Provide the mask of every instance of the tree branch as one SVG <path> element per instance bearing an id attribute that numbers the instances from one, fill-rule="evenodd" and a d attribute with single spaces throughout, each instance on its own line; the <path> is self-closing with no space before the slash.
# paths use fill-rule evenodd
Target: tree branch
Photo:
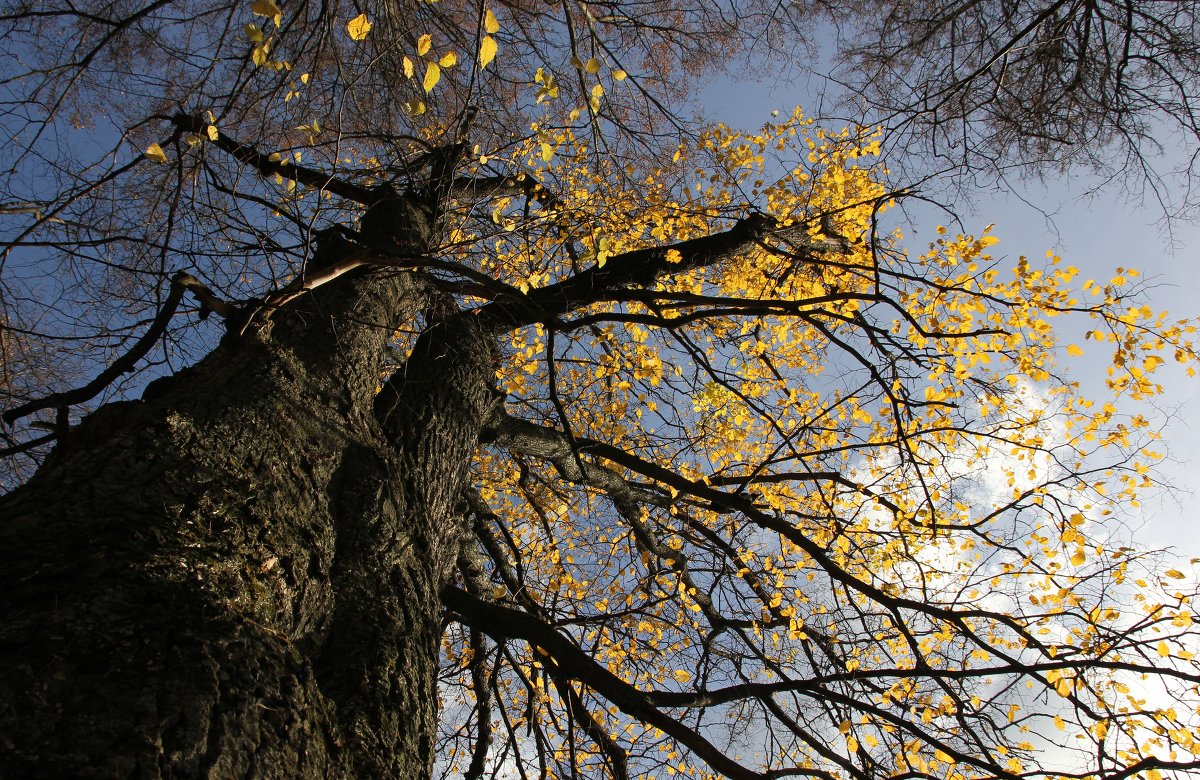
<path id="1" fill-rule="evenodd" d="M 612 291 L 627 287 L 649 288 L 659 279 L 672 274 L 713 265 L 749 251 L 770 236 L 801 243 L 812 253 L 847 250 L 844 241 L 819 242 L 811 240 L 804 222 L 784 227 L 766 215 L 755 214 L 738 221 L 730 230 L 669 245 L 639 249 L 610 257 L 603 266 L 597 264 L 562 281 L 519 296 L 501 296 L 491 303 L 464 315 L 478 317 L 484 327 L 494 330 L 504 330 L 540 322 L 549 322 L 568 312 L 607 298 Z M 668 256 L 678 252 L 679 260 L 670 263 Z"/>
<path id="2" fill-rule="evenodd" d="M 31 401 L 9 410 L 3 414 L 3 421 L 10 425 L 17 420 L 43 409 L 52 408 L 64 408 L 90 400 L 121 375 L 132 371 L 140 359 L 144 357 L 165 332 L 182 299 L 184 292 L 191 290 L 201 302 L 202 306 L 217 312 L 220 316 L 228 316 L 232 311 L 230 305 L 220 300 L 205 286 L 189 274 L 179 271 L 172 278 L 169 294 L 147 331 L 128 352 L 117 359 L 88 384 L 75 390 L 53 393 L 43 398 Z"/>
<path id="3" fill-rule="evenodd" d="M 442 603 L 467 625 L 483 631 L 494 639 L 511 638 L 520 639 L 546 652 L 564 674 L 587 685 L 628 715 L 661 730 L 686 746 L 715 770 L 735 780 L 760 780 L 792 774 L 826 775 L 820 772 L 794 769 L 776 770 L 766 773 L 756 772 L 734 761 L 697 732 L 650 704 L 645 694 L 610 672 L 595 661 L 570 640 L 560 634 L 549 625 L 522 612 L 497 604 L 483 601 L 454 586 L 448 586 L 441 591 Z"/>
<path id="4" fill-rule="evenodd" d="M 645 504 L 655 506 L 667 506 L 671 499 L 664 493 L 633 485 L 614 470 L 576 458 L 571 442 L 559 429 L 539 425 L 499 412 L 485 429 L 487 440 L 496 446 L 547 460 L 553 465 L 563 478 L 571 482 L 587 484 L 605 491 L 619 504 Z M 584 452 L 592 442 L 586 439 L 578 439 Z"/>
<path id="5" fill-rule="evenodd" d="M 207 135 L 209 124 L 201 117 L 180 113 L 169 118 L 181 130 L 203 135 L 219 148 L 228 153 L 240 162 L 249 165 L 265 176 L 276 175 L 316 189 L 327 191 L 362 205 L 370 205 L 377 199 L 372 189 L 348 182 L 328 173 L 282 160 L 274 160 L 248 144 L 242 143 L 217 130 L 215 140 Z"/>

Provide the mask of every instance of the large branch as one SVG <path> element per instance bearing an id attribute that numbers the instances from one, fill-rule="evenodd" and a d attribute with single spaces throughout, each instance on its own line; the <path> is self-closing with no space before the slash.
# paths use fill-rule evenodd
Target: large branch
<path id="1" fill-rule="evenodd" d="M 490 443 L 528 455 L 550 461 L 564 478 L 571 482 L 584 483 L 605 490 L 616 502 L 627 501 L 664 507 L 669 501 L 665 494 L 643 486 L 634 485 L 614 470 L 588 461 L 582 462 L 582 472 L 571 443 L 562 431 L 523 420 L 504 413 L 499 413 L 485 426 L 484 433 Z M 782 482 L 827 482 L 845 487 L 893 508 L 891 502 L 835 471 L 824 471 L 710 477 L 705 484 L 710 487 L 736 485 L 740 488 L 750 484 Z M 612 445 L 584 437 L 574 437 L 578 453 L 601 457 L 660 482 L 679 488 L 680 484 L 696 484 L 667 469 Z M 702 496 L 710 499 L 716 495 L 732 498 L 738 495 L 713 490 L 712 495 Z"/>
<path id="2" fill-rule="evenodd" d="M 264 154 L 250 145 L 242 143 L 219 131 L 215 132 L 216 138 L 207 135 L 209 124 L 200 117 L 177 113 L 170 120 L 180 129 L 209 138 L 212 143 L 242 163 L 251 166 L 264 176 L 279 176 L 319 190 L 324 190 L 363 205 L 370 205 L 378 199 L 372 189 L 345 181 L 323 171 L 295 164 L 282 159 L 271 159 L 271 155 Z"/>
<path id="3" fill-rule="evenodd" d="M 484 434 L 493 444 L 521 454 L 545 460 L 551 463 L 565 480 L 603 490 L 630 528 L 639 547 L 653 555 L 683 579 L 693 600 L 698 604 L 712 627 L 749 626 L 751 621 L 734 619 L 721 614 L 707 592 L 696 580 L 691 571 L 689 556 L 681 550 L 671 548 L 663 544 L 651 526 L 644 520 L 640 505 L 666 507 L 675 502 L 666 492 L 631 482 L 614 469 L 583 459 L 583 447 L 593 442 L 588 439 L 578 440 L 557 429 L 539 425 L 500 413 L 485 429 Z M 764 608 L 771 609 L 769 597 L 759 594 Z"/>
<path id="4" fill-rule="evenodd" d="M 252 167 L 264 176 L 279 176 L 313 188 L 328 191 L 359 204 L 369 206 L 381 198 L 377 190 L 347 181 L 327 172 L 297 164 L 262 152 L 249 144 L 238 141 L 214 128 L 216 139 L 208 135 L 210 125 L 201 117 L 177 113 L 170 119 L 179 130 L 201 135 L 242 163 Z M 495 175 L 491 176 L 465 176 L 449 178 L 443 185 L 445 195 L 481 200 L 508 195 L 521 195 L 540 202 L 545 208 L 556 208 L 560 205 L 554 195 L 532 177 L 523 175 Z M 460 136 L 465 132 L 465 128 L 460 128 Z M 432 178 L 437 179 L 436 170 Z"/>
<path id="5" fill-rule="evenodd" d="M 739 221 L 729 230 L 668 245 L 640 249 L 613 256 L 602 266 L 597 264 L 562 281 L 518 296 L 504 295 L 466 316 L 476 316 L 488 329 L 501 330 L 542 322 L 550 322 L 562 315 L 596 302 L 608 299 L 614 290 L 650 287 L 660 279 L 678 273 L 714 265 L 750 251 L 768 238 L 786 240 L 813 254 L 832 251 L 846 251 L 843 241 L 813 241 L 804 222 L 782 227 L 772 218 L 762 214 L 755 214 Z"/>
<path id="6" fill-rule="evenodd" d="M 724 491 L 710 485 L 689 479 L 670 469 L 609 444 L 582 438 L 577 438 L 578 452 L 582 455 L 597 456 L 707 503 L 713 511 L 739 513 L 755 525 L 778 534 L 795 544 L 821 567 L 831 579 L 871 600 L 899 616 L 899 610 L 907 610 L 949 623 L 959 628 L 970 641 L 1014 666 L 1022 661 L 980 638 L 969 622 L 975 619 L 992 620 L 1003 624 L 1019 636 L 1031 647 L 1049 657 L 1047 647 L 1020 621 L 1004 614 L 977 608 L 959 609 L 932 604 L 888 593 L 872 582 L 858 578 L 835 563 L 824 548 L 799 528 L 783 518 L 756 505 L 752 496 Z M 525 443 L 539 443 L 544 457 L 548 457 L 553 445 L 556 459 L 569 469 L 573 460 L 564 456 L 565 443 L 561 432 L 510 419 L 499 424 L 523 433 Z M 1175 670 L 1162 670 L 1163 674 L 1194 682 L 1200 677 Z"/>
<path id="7" fill-rule="evenodd" d="M 441 593 L 442 603 L 467 625 L 480 630 L 497 640 L 508 638 L 520 639 L 546 652 L 562 673 L 583 683 L 631 717 L 659 729 L 687 747 L 715 770 L 735 780 L 759 780 L 793 774 L 828 776 L 820 771 L 791 769 L 757 772 L 736 762 L 694 730 L 649 703 L 645 694 L 607 670 L 570 640 L 560 634 L 549 625 L 521 611 L 479 599 L 454 586 L 447 586 Z"/>
<path id="8" fill-rule="evenodd" d="M 585 484 L 604 490 L 616 503 L 628 505 L 639 504 L 665 506 L 671 501 L 665 493 L 632 484 L 614 470 L 577 458 L 571 442 L 563 432 L 557 429 L 535 424 L 500 412 L 486 427 L 484 433 L 491 444 L 548 461 L 554 465 L 564 479 L 574 483 Z"/>
<path id="9" fill-rule="evenodd" d="M 209 289 L 190 274 L 180 271 L 173 275 L 168 295 L 145 334 L 137 341 L 129 351 L 117 359 L 88 384 L 70 391 L 52 393 L 42 398 L 30 401 L 7 411 L 3 415 L 3 421 L 11 425 L 17 420 L 43 409 L 58 408 L 62 417 L 67 407 L 85 402 L 92 399 L 123 374 L 133 371 L 138 361 L 149 352 L 162 336 L 181 302 L 185 292 L 190 290 L 202 302 L 202 313 L 212 309 L 224 318 L 232 315 L 232 308 L 226 303 L 217 298 Z M 60 420 L 60 428 L 65 428 L 65 418 Z"/>
<path id="10" fill-rule="evenodd" d="M 491 176 L 462 176 L 454 178 L 450 184 L 450 193 L 455 197 L 461 199 L 465 197 L 476 201 L 507 196 L 522 196 L 538 202 L 546 209 L 556 209 L 560 207 L 558 199 L 538 181 L 531 176 L 503 174 Z"/>

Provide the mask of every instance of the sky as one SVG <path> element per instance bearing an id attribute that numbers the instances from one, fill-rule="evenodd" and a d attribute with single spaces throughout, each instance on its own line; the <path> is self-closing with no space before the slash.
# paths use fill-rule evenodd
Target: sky
<path id="1" fill-rule="evenodd" d="M 1196 291 L 1200 283 L 1200 224 L 1174 223 L 1168 236 L 1156 205 L 1121 193 L 1112 187 L 1098 189 L 1096 180 L 1079 174 L 1023 183 L 1015 193 L 981 192 L 973 203 L 953 203 L 966 231 L 977 234 L 990 223 L 1001 242 L 990 251 L 996 259 L 1012 262 L 1023 255 L 1036 262 L 1050 250 L 1081 270 L 1079 284 L 1090 278 L 1107 281 L 1118 267 L 1137 269 L 1149 287 L 1145 303 L 1176 318 L 1200 318 L 1200 303 Z M 1160 371 L 1165 391 L 1150 413 L 1165 421 L 1166 460 L 1161 464 L 1159 479 L 1171 488 L 1145 498 L 1139 511 L 1133 509 L 1123 520 L 1138 543 L 1150 548 L 1172 547 L 1183 557 L 1200 557 L 1200 525 L 1196 522 L 1200 490 L 1200 378 L 1190 378 L 1172 365 Z M 803 105 L 808 83 L 782 84 L 774 80 L 728 79 L 713 80 L 700 94 L 698 102 L 720 121 L 743 128 L 755 128 L 770 120 L 774 109 L 786 116 L 797 104 Z M 1102 350 L 1093 342 L 1073 374 L 1094 397 L 1102 391 L 1103 368 L 1107 363 Z M 914 223 L 905 233 L 911 250 L 925 250 L 937 224 L 948 220 L 944 213 L 928 209 L 923 215 L 919 209 L 911 212 Z M 1081 340 L 1086 322 L 1076 337 Z"/>

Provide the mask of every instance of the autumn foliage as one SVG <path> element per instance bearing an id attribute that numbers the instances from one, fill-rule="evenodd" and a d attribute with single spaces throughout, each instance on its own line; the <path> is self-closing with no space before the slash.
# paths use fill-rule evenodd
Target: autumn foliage
<path id="1" fill-rule="evenodd" d="M 437 90 L 504 72 L 504 39 L 518 12 L 479 6 L 469 46 L 421 34 L 388 49 L 405 86 L 404 137 L 344 133 L 313 111 L 278 149 L 211 112 L 161 114 L 130 165 L 140 178 L 174 191 L 225 238 L 252 225 L 199 260 L 192 292 L 228 331 L 189 334 L 184 346 L 240 338 L 314 288 L 356 274 L 412 273 L 445 298 L 395 331 L 386 379 L 440 316 L 468 317 L 493 338 L 497 412 L 485 422 L 459 509 L 468 533 L 445 591 L 435 771 L 448 777 L 1010 778 L 1182 778 L 1200 770 L 1200 669 L 1193 571 L 1128 545 L 1121 519 L 1149 489 L 1162 454 L 1150 403 L 1164 392 L 1162 377 L 1194 373 L 1196 326 L 1152 309 L 1133 269 L 1096 280 L 1059 257 L 1007 258 L 997 229 L 938 228 L 933 243 L 906 238 L 896 207 L 913 194 L 884 187 L 875 128 L 822 128 L 797 111 L 750 133 L 718 124 L 653 158 L 605 145 L 610 97 L 636 80 L 598 49 L 575 54 L 570 95 L 548 68 L 519 74 L 530 125 L 522 137 L 475 141 L 466 113 L 438 113 Z M 414 256 L 370 242 L 364 216 L 385 183 L 442 193 L 445 211 L 438 251 Z M 257 0 L 243 30 L 252 67 L 288 78 L 287 104 L 325 79 L 278 57 L 283 13 L 272 0 Z M 460 140 L 450 178 L 422 180 L 401 159 L 430 158 Z M 378 20 L 345 14 L 332 29 L 346 46 L 375 44 Z M 332 269 L 315 265 L 311 246 L 336 234 L 357 248 Z M 1084 389 L 1071 376 L 1085 358 L 1106 363 L 1106 379 Z M 13 453 L 34 433 L 13 428 Z M 40 213 L 38 229 L 69 231 Z M 231 274 L 217 252 L 241 258 Z M 35 395 L 10 393 L 12 409 Z"/>
<path id="2" fill-rule="evenodd" d="M 556 449 L 520 445 L 523 423 L 499 422 L 495 442 L 480 453 L 472 505 L 483 560 L 459 586 L 506 611 L 497 629 L 483 606 L 459 607 L 468 628 L 447 630 L 443 684 L 447 770 L 468 766 L 484 712 L 495 735 L 489 767 L 526 762 L 551 774 L 881 777 L 1118 776 L 1194 766 L 1195 710 L 1196 681 L 1190 579 L 1121 544 L 1114 523 L 1151 483 L 1154 434 L 1146 417 L 1120 415 L 1120 404 L 1160 394 L 1154 373 L 1168 360 L 1191 364 L 1193 327 L 1129 302 L 1133 270 L 1104 283 L 1085 281 L 1060 259 L 1002 261 L 988 254 L 997 237 L 941 234 L 922 254 L 907 253 L 900 233 L 879 232 L 894 198 L 872 178 L 870 132 L 825 133 L 796 115 L 751 135 L 717 127 L 626 189 L 565 131 L 541 134 L 516 164 L 558 195 L 552 209 L 500 202 L 490 217 L 503 230 L 458 236 L 464 261 L 525 292 L 556 284 L 579 268 L 649 246 L 661 247 L 667 263 L 682 261 L 672 244 L 714 233 L 748 192 L 772 227 L 755 247 L 717 264 L 686 267 L 563 318 L 515 329 L 505 340 L 499 378 L 511 414 L 555 431 Z M 1081 346 L 1058 344 L 1053 325 L 1061 317 L 1088 319 L 1087 349 L 1111 356 L 1107 400 L 1086 399 L 1064 373 Z M 563 232 L 578 237 L 575 258 Z"/>

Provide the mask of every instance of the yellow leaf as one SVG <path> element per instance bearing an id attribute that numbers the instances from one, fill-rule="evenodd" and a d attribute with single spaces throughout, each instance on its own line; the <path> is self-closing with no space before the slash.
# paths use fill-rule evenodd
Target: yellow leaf
<path id="1" fill-rule="evenodd" d="M 252 60 L 256 67 L 261 67 L 266 63 L 269 50 L 269 41 L 265 41 L 255 46 L 252 52 Z"/>
<path id="2" fill-rule="evenodd" d="M 314 120 L 311 125 L 304 125 L 298 126 L 294 129 L 307 133 L 309 137 L 309 143 L 315 144 L 317 135 L 321 132 L 321 129 L 318 121 Z"/>
<path id="3" fill-rule="evenodd" d="M 596 249 L 596 261 L 598 267 L 603 267 L 611 254 L 611 246 L 608 238 L 601 238 L 598 243 Z"/>
<path id="4" fill-rule="evenodd" d="M 1159 656 L 1164 657 L 1170 657 L 1170 649 L 1168 645 L 1165 640 L 1159 642 L 1156 649 Z"/>
<path id="5" fill-rule="evenodd" d="M 414 66 L 412 61 L 408 56 L 404 56 L 402 59 L 403 72 L 407 78 L 412 78 L 414 74 Z"/>
<path id="6" fill-rule="evenodd" d="M 281 11 L 278 5 L 272 0 L 255 0 L 251 7 L 251 11 L 254 15 L 274 18 L 281 15 Z"/>
<path id="7" fill-rule="evenodd" d="M 427 64 L 426 72 L 423 81 L 423 88 L 426 93 L 431 91 L 440 79 L 441 74 L 441 70 L 437 63 L 431 62 Z"/>
<path id="8" fill-rule="evenodd" d="M 541 145 L 541 151 L 540 155 L 542 160 L 546 162 L 550 161 L 554 155 L 555 151 L 551 145 L 543 142 Z"/>
<path id="9" fill-rule="evenodd" d="M 585 64 L 584 68 L 588 74 L 596 74 L 599 72 L 601 65 L 598 59 L 594 58 L 590 58 Z"/>
<path id="10" fill-rule="evenodd" d="M 550 100 L 558 97 L 559 90 L 553 75 L 545 73 L 543 68 L 539 67 L 535 74 L 535 82 L 542 85 L 537 92 L 537 98 L 536 102 L 539 104 L 544 100 Z"/>
<path id="11" fill-rule="evenodd" d="M 251 42 L 257 43 L 263 41 L 263 34 L 260 28 L 256 24 L 250 23 L 245 26 L 245 33 Z"/>
<path id="12" fill-rule="evenodd" d="M 603 96 L 604 92 L 603 86 L 600 84 L 595 84 L 591 90 L 591 96 L 589 100 L 589 105 L 592 111 L 595 112 L 599 111 L 601 97 Z"/>
<path id="13" fill-rule="evenodd" d="M 859 746 L 856 738 L 852 736 L 847 736 L 846 741 L 847 750 L 850 752 L 857 752 Z"/>
<path id="14" fill-rule="evenodd" d="M 154 162 L 163 163 L 167 162 L 167 156 L 159 144 L 153 143 L 144 151 L 144 156 Z"/>
<path id="15" fill-rule="evenodd" d="M 424 56 L 431 48 L 431 34 L 424 34 L 419 37 L 416 52 L 419 56 Z"/>
<path id="16" fill-rule="evenodd" d="M 302 73 L 299 78 L 302 84 L 307 85 L 310 79 L 310 73 Z"/>
<path id="17" fill-rule="evenodd" d="M 1165 572 L 1166 576 L 1175 579 L 1185 579 L 1185 575 L 1180 571 L 1176 569 L 1170 569 Z"/>
<path id="18" fill-rule="evenodd" d="M 1072 565 L 1079 566 L 1086 562 L 1086 554 L 1081 548 L 1072 555 L 1070 560 Z"/>
<path id="19" fill-rule="evenodd" d="M 364 12 L 347 23 L 347 31 L 351 39 L 357 41 L 365 39 L 372 28 L 372 24 Z"/>
<path id="20" fill-rule="evenodd" d="M 422 101 L 407 101 L 402 104 L 403 109 L 412 116 L 418 116 L 424 114 L 426 110 L 426 104 Z"/>
<path id="21" fill-rule="evenodd" d="M 497 585 L 493 587 L 492 595 L 496 599 L 501 599 L 507 595 L 507 588 L 502 585 Z"/>
<path id="22" fill-rule="evenodd" d="M 684 670 L 675 670 L 673 673 L 674 678 L 681 683 L 685 683 L 689 682 L 691 678 L 691 674 Z"/>
<path id="23" fill-rule="evenodd" d="M 481 42 L 479 53 L 479 58 L 480 68 L 483 69 L 492 62 L 497 52 L 497 43 L 495 39 L 490 36 L 485 36 Z"/>
<path id="24" fill-rule="evenodd" d="M 1068 346 L 1067 351 L 1069 355 L 1074 356 L 1081 356 L 1084 354 L 1082 349 L 1078 345 L 1072 344 Z"/>
<path id="25" fill-rule="evenodd" d="M 455 52 L 451 51 L 446 53 L 439 59 L 438 63 L 442 68 L 451 67 L 457 63 L 457 56 Z"/>
<path id="26" fill-rule="evenodd" d="M 683 259 L 682 254 L 676 249 L 669 249 L 666 254 L 666 261 L 669 263 L 680 263 Z"/>
<path id="27" fill-rule="evenodd" d="M 499 31 L 499 24 L 497 19 L 492 10 L 488 9 L 485 13 L 484 22 L 484 31 L 490 35 Z"/>
<path id="28" fill-rule="evenodd" d="M 623 81 L 628 75 L 626 71 L 622 69 L 615 69 L 612 73 L 613 78 L 618 81 Z"/>
<path id="29" fill-rule="evenodd" d="M 214 125 L 209 124 L 206 128 L 206 133 L 209 140 L 214 142 L 218 140 L 219 136 L 219 132 L 218 128 Z"/>
<path id="30" fill-rule="evenodd" d="M 851 721 L 847 720 L 840 723 L 838 727 L 839 733 L 843 734 L 847 734 L 850 732 L 852 725 Z"/>

